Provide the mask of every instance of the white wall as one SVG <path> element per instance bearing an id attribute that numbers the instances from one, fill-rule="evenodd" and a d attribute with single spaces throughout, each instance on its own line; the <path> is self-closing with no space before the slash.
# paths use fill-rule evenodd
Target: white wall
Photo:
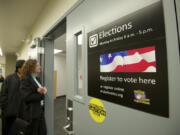
<path id="1" fill-rule="evenodd" d="M 19 50 L 18 54 L 18 58 L 16 59 L 22 59 L 27 60 L 28 58 L 29 48 L 29 44 L 25 44 L 25 46 L 24 44 L 20 50 Z"/>
<path id="2" fill-rule="evenodd" d="M 41 37 L 48 32 L 49 29 L 53 27 L 62 16 L 74 5 L 79 1 L 77 0 L 49 0 L 49 1 L 45 7 L 44 8 L 44 9 L 38 17 L 31 30 L 32 30 L 28 35 L 26 40 L 32 40 L 37 37 Z M 28 43 L 24 43 L 24 44 L 20 49 L 18 52 L 19 56 L 18 55 L 18 59 L 28 59 Z"/>
<path id="3" fill-rule="evenodd" d="M 55 55 L 54 58 L 54 70 L 57 70 L 57 86 L 56 95 L 59 96 L 66 95 L 67 91 L 67 77 L 66 62 L 66 57 L 63 53 L 63 55 L 57 54 L 59 55 Z M 79 89 L 78 94 L 82 94 L 82 80 L 80 80 L 80 75 L 82 75 L 82 63 L 80 55 L 81 57 L 81 52 L 79 56 L 78 54 L 79 66 Z M 81 48 L 79 48 L 79 51 L 81 51 Z"/>
<path id="4" fill-rule="evenodd" d="M 0 64 L 5 64 L 6 63 L 6 59 L 5 56 L 0 56 Z"/>
<path id="5" fill-rule="evenodd" d="M 67 75 L 66 71 L 67 73 L 66 68 L 66 56 L 64 55 L 58 55 L 60 54 L 54 56 L 54 70 L 57 70 L 57 86 L 56 95 L 59 96 L 66 95 L 67 87 L 67 81 L 66 79 Z"/>

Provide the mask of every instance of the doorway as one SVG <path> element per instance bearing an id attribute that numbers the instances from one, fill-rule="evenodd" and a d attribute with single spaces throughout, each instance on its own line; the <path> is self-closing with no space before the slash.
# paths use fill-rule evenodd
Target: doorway
<path id="1" fill-rule="evenodd" d="M 66 76 L 67 78 L 66 61 L 66 33 L 64 33 L 56 39 L 54 41 L 54 134 L 57 135 L 65 135 L 63 128 L 65 126 L 66 116 L 66 101 L 67 85 Z"/>
<path id="2" fill-rule="evenodd" d="M 53 122 L 51 121 L 54 128 L 48 130 L 52 133 L 50 134 L 60 135 L 73 134 L 73 109 L 73 100 L 68 96 L 72 94 L 72 92 L 70 87 L 68 84 L 68 77 L 70 72 L 74 70 L 74 74 L 76 74 L 76 79 L 77 77 L 75 84 L 76 86 L 71 85 L 72 88 L 76 87 L 76 91 L 73 92 L 76 96 L 76 100 L 80 101 L 81 102 L 83 94 L 83 72 L 82 63 L 83 59 L 82 55 L 83 35 L 82 37 L 83 32 L 82 28 L 76 32 L 75 31 L 74 40 L 76 42 L 72 48 L 70 49 L 74 49 L 75 53 L 69 53 L 67 50 L 69 49 L 67 45 L 66 34 L 66 19 L 65 19 L 57 25 L 54 29 L 47 34 L 43 41 L 45 46 L 45 71 L 45 83 L 52 83 L 50 84 L 49 85 L 49 89 L 52 89 L 51 94 L 47 99 L 47 101 L 49 97 L 49 107 L 52 103 L 54 104 L 53 108 L 53 112 L 52 110 L 45 109 L 47 114 L 49 113 L 53 119 Z M 68 66 L 66 62 L 67 62 L 67 60 L 70 56 L 73 61 L 72 66 L 70 65 Z M 74 64 L 76 64 L 76 68 L 73 68 Z M 54 99 L 50 99 L 51 95 Z M 48 101 L 46 105 L 48 109 Z M 50 70 L 52 74 L 49 73 Z M 49 118 L 48 115 L 47 118 Z M 47 124 L 49 124 L 48 121 Z"/>

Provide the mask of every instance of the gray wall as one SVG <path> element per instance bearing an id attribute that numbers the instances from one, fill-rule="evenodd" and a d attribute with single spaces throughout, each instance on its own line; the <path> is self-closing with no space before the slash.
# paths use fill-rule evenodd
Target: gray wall
<path id="1" fill-rule="evenodd" d="M 85 92 L 84 103 L 77 102 L 74 99 L 75 83 L 75 75 L 74 70 L 75 66 L 74 55 L 74 40 L 73 35 L 77 28 L 83 24 L 85 28 L 85 35 L 89 32 L 97 28 L 135 11 L 153 3 L 159 0 L 96 0 L 85 0 L 82 4 L 67 16 L 67 57 L 68 79 L 68 88 L 69 92 L 68 97 L 74 100 L 74 121 L 74 125 L 75 135 L 137 135 L 180 135 L 180 129 L 179 127 L 180 123 L 180 109 L 179 105 L 180 101 L 179 94 L 180 96 L 180 87 L 179 82 L 180 78 L 179 55 L 175 19 L 174 6 L 172 0 L 163 0 L 164 8 L 166 31 L 168 63 L 169 87 L 169 96 L 170 116 L 169 118 L 165 118 L 154 115 L 125 107 L 101 100 L 103 103 L 107 111 L 107 115 L 106 119 L 102 124 L 98 124 L 94 122 L 91 118 L 89 114 L 88 107 L 88 103 L 91 98 L 87 96 L 87 51 L 84 52 L 83 57 L 85 57 L 84 64 L 85 67 L 84 72 L 85 76 L 85 80 L 83 84 L 85 85 L 84 92 Z M 87 36 L 85 39 L 85 50 L 87 50 Z"/>

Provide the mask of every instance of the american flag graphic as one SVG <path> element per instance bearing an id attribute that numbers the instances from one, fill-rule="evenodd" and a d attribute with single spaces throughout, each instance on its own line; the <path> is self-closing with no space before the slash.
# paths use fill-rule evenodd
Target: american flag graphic
<path id="1" fill-rule="evenodd" d="M 136 49 L 123 51 L 112 53 L 100 55 L 100 72 L 156 72 L 156 62 L 155 51 L 155 47 L 153 46 L 149 47 L 148 47 Z"/>

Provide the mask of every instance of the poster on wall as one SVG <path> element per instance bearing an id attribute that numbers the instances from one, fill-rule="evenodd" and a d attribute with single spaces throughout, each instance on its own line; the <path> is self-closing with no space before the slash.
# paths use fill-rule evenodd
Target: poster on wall
<path id="1" fill-rule="evenodd" d="M 162 2 L 158 2 L 153 4 L 108 24 L 88 33 L 88 96 L 94 97 L 131 108 L 165 117 L 169 117 L 168 83 L 167 64 L 167 53 L 166 46 L 165 29 Z"/>

